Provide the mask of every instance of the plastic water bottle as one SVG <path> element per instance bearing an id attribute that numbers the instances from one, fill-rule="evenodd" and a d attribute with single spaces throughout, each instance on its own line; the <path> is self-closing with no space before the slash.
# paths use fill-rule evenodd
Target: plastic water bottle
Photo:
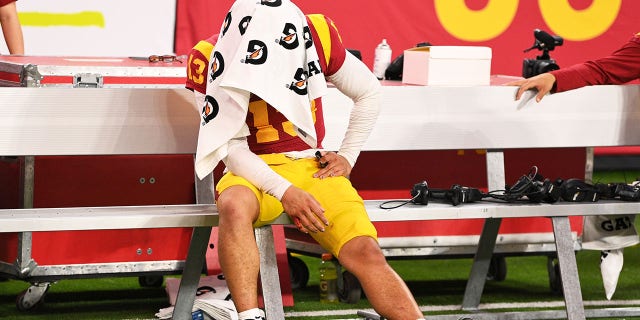
<path id="1" fill-rule="evenodd" d="M 378 79 L 384 79 L 385 72 L 391 61 L 392 55 L 392 50 L 388 43 L 386 39 L 382 39 L 381 43 L 377 45 L 374 55 L 373 72 Z"/>
<path id="2" fill-rule="evenodd" d="M 319 268 L 320 280 L 320 301 L 323 303 L 335 303 L 339 302 L 338 296 L 337 279 L 337 269 L 335 264 L 331 253 L 323 253 L 321 257 L 321 263 Z"/>

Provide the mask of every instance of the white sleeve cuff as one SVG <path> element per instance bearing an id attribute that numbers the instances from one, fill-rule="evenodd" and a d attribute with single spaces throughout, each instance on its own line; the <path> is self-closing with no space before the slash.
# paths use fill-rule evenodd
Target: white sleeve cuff
<path id="1" fill-rule="evenodd" d="M 237 175 L 246 179 L 255 186 L 280 200 L 286 191 L 292 184 L 287 180 L 275 172 L 258 156 L 249 149 L 247 142 L 244 137 L 239 139 L 232 139 L 229 143 L 228 153 L 227 157 L 223 160 L 228 170 Z"/>

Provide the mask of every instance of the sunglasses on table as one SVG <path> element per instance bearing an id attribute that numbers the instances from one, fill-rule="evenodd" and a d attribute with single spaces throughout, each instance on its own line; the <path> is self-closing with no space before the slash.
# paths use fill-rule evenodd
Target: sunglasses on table
<path id="1" fill-rule="evenodd" d="M 182 63 L 181 57 L 179 57 L 175 55 L 151 55 L 147 57 L 130 57 L 131 59 L 136 60 L 143 60 L 147 61 L 151 63 L 165 62 L 166 63 L 177 62 L 175 61 Z"/>
<path id="2" fill-rule="evenodd" d="M 183 62 L 176 56 L 174 55 L 150 55 L 148 59 L 150 63 L 161 62 L 172 62 L 177 61 L 181 63 Z"/>

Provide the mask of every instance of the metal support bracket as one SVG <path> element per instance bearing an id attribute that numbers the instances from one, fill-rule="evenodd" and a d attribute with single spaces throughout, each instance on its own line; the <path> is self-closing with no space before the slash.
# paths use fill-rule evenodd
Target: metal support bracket
<path id="1" fill-rule="evenodd" d="M 21 70 L 20 77 L 20 81 L 22 86 L 27 87 L 40 87 L 43 76 L 38 72 L 38 65 L 28 64 Z"/>
<path id="2" fill-rule="evenodd" d="M 101 74 L 85 73 L 74 74 L 73 81 L 73 88 L 101 88 L 104 86 L 103 82 L 103 78 Z"/>

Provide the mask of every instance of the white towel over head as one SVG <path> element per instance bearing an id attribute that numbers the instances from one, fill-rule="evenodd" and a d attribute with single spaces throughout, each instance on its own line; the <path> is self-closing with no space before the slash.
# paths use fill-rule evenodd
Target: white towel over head
<path id="1" fill-rule="evenodd" d="M 233 138 L 247 136 L 249 132 L 245 122 L 251 93 L 257 95 L 282 113 L 294 126 L 297 134 L 312 148 L 317 147 L 317 138 L 310 106 L 311 101 L 325 94 L 327 87 L 310 31 L 303 13 L 289 0 L 237 0 L 227 15 L 220 31 L 220 35 L 210 58 L 206 98 L 203 102 L 202 117 L 197 149 L 195 170 L 200 179 L 210 173 L 227 154 L 228 141 Z"/>

